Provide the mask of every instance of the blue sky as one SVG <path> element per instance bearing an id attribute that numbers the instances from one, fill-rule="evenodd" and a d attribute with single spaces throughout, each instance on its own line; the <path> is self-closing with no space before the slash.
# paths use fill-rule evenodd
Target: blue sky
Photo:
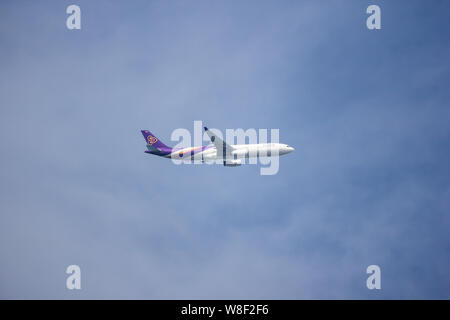
<path id="1" fill-rule="evenodd" d="M 449 1 L 132 1 L 2 1 L 0 5 L 0 127 L 1 133 L 0 298 L 104 298 L 175 299 L 182 298 L 305 299 L 450 298 L 450 161 L 450 84 Z M 280 159 L 280 172 L 273 176 L 261 176 L 256 165 L 228 169 L 222 166 L 176 166 L 169 160 L 146 155 L 140 129 L 148 129 L 169 146 L 171 132 L 177 128 L 192 129 L 194 119 L 214 128 L 280 128 L 280 141 L 295 147 L 295 152 Z M 67 265 L 78 264 L 82 271 L 82 290 L 69 291 L 65 287 Z M 67 5 L 79 4 L 82 14 L 82 30 L 70 31 L 65 27 Z M 382 13 L 382 30 L 371 31 L 366 28 L 366 7 L 378 3 Z M 366 289 L 366 268 L 373 263 L 381 266 L 382 290 Z"/>

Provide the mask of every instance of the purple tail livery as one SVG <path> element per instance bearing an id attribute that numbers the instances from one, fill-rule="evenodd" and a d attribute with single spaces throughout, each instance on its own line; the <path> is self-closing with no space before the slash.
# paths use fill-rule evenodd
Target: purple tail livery
<path id="1" fill-rule="evenodd" d="M 169 154 L 172 153 L 172 148 L 167 146 L 163 143 L 149 131 L 147 130 L 141 130 L 141 132 L 145 139 L 147 144 L 148 151 L 144 152 L 149 153 L 157 155 L 164 156 Z"/>

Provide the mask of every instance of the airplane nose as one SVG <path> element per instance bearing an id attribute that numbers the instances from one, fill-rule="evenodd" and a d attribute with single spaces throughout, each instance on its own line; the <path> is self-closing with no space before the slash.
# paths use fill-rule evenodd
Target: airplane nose
<path id="1" fill-rule="evenodd" d="M 295 149 L 292 147 L 290 147 L 288 148 L 289 152 L 293 152 Z"/>

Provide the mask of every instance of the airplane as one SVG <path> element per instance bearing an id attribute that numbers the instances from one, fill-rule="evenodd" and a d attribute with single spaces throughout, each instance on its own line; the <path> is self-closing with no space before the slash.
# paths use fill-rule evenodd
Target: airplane
<path id="1" fill-rule="evenodd" d="M 242 159 L 247 158 L 268 157 L 288 154 L 294 151 L 294 148 L 286 144 L 273 143 L 251 144 L 230 145 L 224 141 L 206 127 L 204 127 L 205 132 L 207 133 L 213 145 L 184 148 L 173 148 L 169 147 L 163 143 L 148 130 L 140 130 L 147 143 L 147 149 L 143 152 L 167 158 L 182 160 L 197 160 L 203 162 L 208 161 L 221 160 L 224 166 L 234 167 L 242 165 Z"/>

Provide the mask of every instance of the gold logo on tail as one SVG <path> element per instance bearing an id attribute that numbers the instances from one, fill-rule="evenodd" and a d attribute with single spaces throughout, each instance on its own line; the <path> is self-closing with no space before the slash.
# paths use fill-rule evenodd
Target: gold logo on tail
<path id="1" fill-rule="evenodd" d="M 152 136 L 148 136 L 147 139 L 148 144 L 151 145 L 152 145 L 158 141 L 158 139 Z"/>

